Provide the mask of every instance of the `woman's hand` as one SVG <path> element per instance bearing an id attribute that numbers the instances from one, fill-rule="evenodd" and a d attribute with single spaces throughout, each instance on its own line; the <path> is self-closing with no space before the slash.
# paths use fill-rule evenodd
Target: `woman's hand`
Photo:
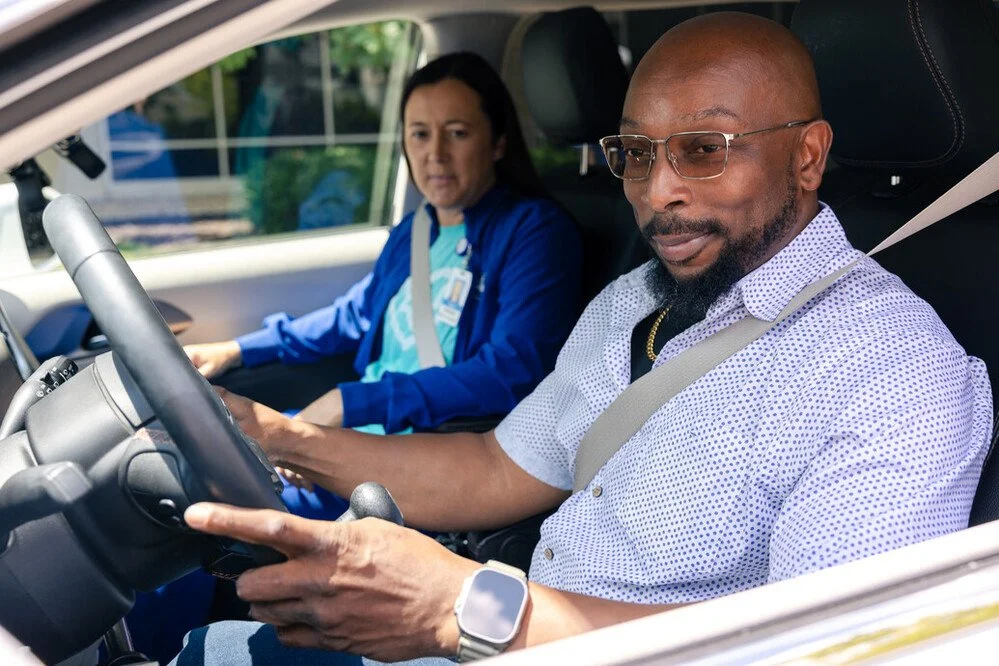
<path id="1" fill-rule="evenodd" d="M 314 521 L 270 510 L 252 510 L 216 504 L 197 504 L 186 510 L 185 519 L 193 529 L 275 548 L 289 557 L 286 562 L 249 571 L 238 579 L 237 594 L 251 605 L 250 616 L 275 626 L 279 640 L 287 646 L 352 652 L 389 662 L 420 656 L 457 654 L 458 631 L 452 608 L 465 578 L 480 567 L 476 562 L 459 557 L 420 533 L 373 517 L 350 523 Z"/>
<path id="2" fill-rule="evenodd" d="M 240 364 L 242 360 L 240 347 L 236 340 L 224 342 L 188 345 L 183 348 L 193 364 L 205 378 L 213 378 Z"/>

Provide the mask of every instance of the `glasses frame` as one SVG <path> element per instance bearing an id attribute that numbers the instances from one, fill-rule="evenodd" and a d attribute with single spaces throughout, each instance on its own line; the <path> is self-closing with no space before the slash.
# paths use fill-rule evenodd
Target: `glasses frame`
<path id="1" fill-rule="evenodd" d="M 658 153 L 656 149 L 656 144 L 663 144 L 669 162 L 678 176 L 686 180 L 708 180 L 720 177 L 725 173 L 730 153 L 730 147 L 733 140 L 757 134 L 807 125 L 816 121 L 814 119 L 792 121 L 763 129 L 739 133 L 729 133 L 709 130 L 676 132 L 662 139 L 653 139 L 645 135 L 635 134 L 623 134 L 606 136 L 598 140 L 612 174 L 620 180 L 630 182 L 647 180 L 650 176 Z M 677 136 L 703 135 L 704 134 L 715 134 L 723 136 L 726 142 L 725 149 L 725 160 L 721 171 L 716 175 L 699 177 L 683 175 L 676 163 L 676 159 L 666 145 L 668 141 Z M 640 138 L 648 140 L 652 145 L 651 158 L 645 175 L 641 177 L 629 178 L 617 175 L 609 165 L 610 160 L 607 154 L 606 142 L 612 139 L 624 139 L 627 138 Z"/>

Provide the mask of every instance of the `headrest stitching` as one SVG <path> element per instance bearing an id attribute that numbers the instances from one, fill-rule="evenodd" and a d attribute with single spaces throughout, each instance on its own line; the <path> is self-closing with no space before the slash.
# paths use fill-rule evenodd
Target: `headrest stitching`
<path id="1" fill-rule="evenodd" d="M 949 154 L 954 154 L 960 151 L 965 137 L 963 114 L 957 97 L 953 92 L 927 40 L 922 20 L 919 0 L 910 0 L 915 7 L 916 21 L 920 39 L 919 41 L 921 50 L 924 43 L 926 47 L 926 51 L 933 63 L 933 67 L 947 91 L 945 97 L 949 100 L 948 109 L 951 114 L 955 133 L 955 139 Z M 938 78 L 934 77 L 935 83 Z"/>
<path id="2" fill-rule="evenodd" d="M 951 117 L 955 137 L 949 149 L 941 157 L 917 161 L 907 161 L 903 162 L 882 160 L 857 159 L 836 155 L 837 162 L 846 166 L 859 166 L 883 168 L 910 168 L 916 166 L 934 166 L 944 163 L 956 153 L 956 148 L 963 144 L 963 119 L 959 119 L 954 110 L 956 104 L 949 86 L 945 80 L 943 82 L 947 87 L 946 91 L 941 85 L 942 75 L 939 71 L 939 65 L 929 52 L 928 46 L 925 42 L 925 34 L 923 30 L 918 5 L 919 0 L 907 0 L 907 11 L 914 38 L 929 73 L 943 100 Z"/>

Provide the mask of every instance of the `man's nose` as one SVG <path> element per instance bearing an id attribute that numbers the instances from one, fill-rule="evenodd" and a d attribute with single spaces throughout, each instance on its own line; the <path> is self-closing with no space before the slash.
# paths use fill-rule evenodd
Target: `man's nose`
<path id="1" fill-rule="evenodd" d="M 679 204 L 685 204 L 690 202 L 690 181 L 681 178 L 669 159 L 668 150 L 664 144 L 656 144 L 654 148 L 657 152 L 656 158 L 653 162 L 649 176 L 645 183 L 644 198 L 647 205 L 655 211 L 664 211 Z"/>

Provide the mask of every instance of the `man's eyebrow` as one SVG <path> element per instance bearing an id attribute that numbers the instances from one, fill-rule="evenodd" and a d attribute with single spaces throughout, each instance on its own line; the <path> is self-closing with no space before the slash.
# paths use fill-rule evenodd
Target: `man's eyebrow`
<path id="1" fill-rule="evenodd" d="M 684 121 L 696 122 L 707 119 L 719 117 L 728 117 L 737 120 L 741 120 L 741 117 L 733 111 L 723 106 L 714 106 L 709 108 L 705 109 L 683 116 Z"/>
<path id="2" fill-rule="evenodd" d="M 697 122 L 718 117 L 727 117 L 736 120 L 741 120 L 741 117 L 733 111 L 723 106 L 714 106 L 709 108 L 700 110 L 680 117 L 683 122 Z M 626 116 L 622 116 L 620 123 L 621 130 L 637 128 L 639 125 L 638 121 Z"/>

